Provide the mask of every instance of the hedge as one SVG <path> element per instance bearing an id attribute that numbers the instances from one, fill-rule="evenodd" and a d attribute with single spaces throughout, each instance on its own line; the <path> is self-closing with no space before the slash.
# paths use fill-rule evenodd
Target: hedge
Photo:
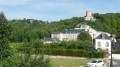
<path id="1" fill-rule="evenodd" d="M 120 50 L 113 50 L 113 54 L 120 54 Z"/>
<path id="2" fill-rule="evenodd" d="M 97 58 L 103 58 L 105 56 L 105 52 L 101 51 L 97 52 L 99 51 L 89 51 L 77 49 L 63 49 L 49 48 L 37 48 L 35 49 L 31 48 L 33 49 L 27 48 L 23 47 L 25 48 L 17 48 L 15 49 L 19 52 L 24 52 L 32 50 L 34 50 L 33 53 L 43 54 L 48 55 L 54 55 L 67 56 L 71 56 L 80 57 L 84 57 Z"/>

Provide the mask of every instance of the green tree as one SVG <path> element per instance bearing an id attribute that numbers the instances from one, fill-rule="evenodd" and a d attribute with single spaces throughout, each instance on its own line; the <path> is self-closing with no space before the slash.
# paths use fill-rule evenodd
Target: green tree
<path id="1" fill-rule="evenodd" d="M 11 29 L 10 25 L 9 25 L 7 20 L 5 16 L 1 11 L 0 14 L 0 67 L 16 67 L 17 64 L 16 63 L 15 57 L 13 57 L 14 53 L 14 52 L 10 47 L 8 39 L 9 39 L 11 33 Z M 14 63 L 14 61 L 15 61 L 15 62 Z"/>
<path id="2" fill-rule="evenodd" d="M 8 43 L 8 39 L 10 34 L 10 30 L 7 19 L 5 17 L 3 13 L 1 11 L 0 14 L 0 61 L 4 61 L 5 60 L 10 56 L 11 56 L 12 52 L 11 54 L 11 49 Z"/>
<path id="3" fill-rule="evenodd" d="M 117 34 L 116 37 L 116 39 L 120 39 L 120 34 Z"/>
<path id="4" fill-rule="evenodd" d="M 77 40 L 86 41 L 87 40 L 92 41 L 92 39 L 91 35 L 87 32 L 86 31 L 81 33 L 80 33 L 77 38 L 79 39 Z"/>
<path id="5" fill-rule="evenodd" d="M 36 49 L 38 48 L 35 48 L 40 46 L 38 45 L 36 45 L 34 41 L 29 41 L 31 42 L 24 42 L 23 45 L 27 48 L 21 51 L 21 50 L 16 51 L 20 54 L 21 57 L 18 59 L 21 61 L 19 67 L 51 67 L 50 61 L 48 57 L 47 59 L 45 58 L 44 57 L 40 51 Z M 36 43 L 37 43 L 37 42 L 36 41 Z M 33 47 L 34 47 L 34 48 L 33 49 Z"/>

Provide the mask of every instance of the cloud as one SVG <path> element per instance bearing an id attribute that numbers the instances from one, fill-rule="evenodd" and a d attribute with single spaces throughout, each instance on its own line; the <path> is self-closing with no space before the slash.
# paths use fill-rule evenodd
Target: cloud
<path id="1" fill-rule="evenodd" d="M 0 11 L 1 9 L 5 13 L 8 18 L 8 19 L 21 18 L 21 19 L 23 18 L 27 18 L 40 19 L 50 21 L 58 20 L 62 19 L 69 18 L 76 16 L 83 16 L 85 15 L 85 11 L 90 10 L 94 12 L 104 13 L 109 12 L 111 12 L 120 11 L 120 10 L 119 6 L 118 6 L 120 1 L 118 0 L 114 1 L 110 0 L 108 4 L 108 1 L 104 1 L 90 0 L 0 0 Z"/>
<path id="2" fill-rule="evenodd" d="M 30 1 L 28 0 L 0 0 L 0 5 L 5 6 L 15 6 L 20 5 L 24 5 L 28 2 Z"/>
<path id="3" fill-rule="evenodd" d="M 44 3 L 37 3 L 33 4 L 33 7 L 36 8 L 66 8 L 64 9 L 77 7 L 79 6 L 80 8 L 82 5 L 82 3 L 58 3 L 50 2 L 46 2 Z"/>
<path id="4" fill-rule="evenodd" d="M 79 0 L 73 0 L 75 1 L 71 0 L 2 0 L 0 3 L 2 5 L 4 5 L 4 8 L 1 9 L 4 10 L 8 18 L 8 19 L 19 18 L 27 18 L 40 19 L 50 21 L 58 20 L 66 18 L 70 18 L 76 16 L 82 16 L 86 13 L 84 12 L 88 9 L 88 5 L 90 4 L 87 4 L 83 2 L 82 2 Z"/>
<path id="5" fill-rule="evenodd" d="M 78 2 L 76 3 L 72 2 L 74 3 L 70 2 L 71 3 L 67 2 L 68 3 L 64 2 L 36 2 L 38 3 L 33 3 L 32 5 L 28 7 L 30 10 L 31 11 L 35 11 L 35 13 L 37 9 L 37 12 L 44 13 L 48 13 L 48 12 L 52 14 L 54 13 L 54 14 L 58 13 L 59 14 L 60 13 L 65 14 L 65 12 L 69 13 L 73 13 L 74 11 L 78 12 L 79 10 L 81 13 L 82 9 L 84 10 L 88 9 L 85 7 L 87 6 L 83 4 L 85 3 Z"/>
<path id="6" fill-rule="evenodd" d="M 27 18 L 40 19 L 48 21 L 54 21 L 66 18 L 70 18 L 75 16 L 79 16 L 82 14 L 80 13 L 84 14 L 83 12 L 85 12 L 81 9 L 86 9 L 84 5 L 83 7 L 84 3 L 78 2 L 73 2 L 66 0 L 60 0 L 50 1 L 44 0 L 46 1 L 41 0 L 37 1 L 37 0 L 35 1 L 31 0 L 27 1 L 29 0 L 10 0 L 11 2 L 12 3 L 8 2 L 5 3 L 4 1 L 8 1 L 9 0 L 5 0 L 0 2 L 1 3 L 3 3 L 1 4 L 5 6 L 1 8 L 3 9 L 0 8 L 2 10 L 5 12 L 8 19 L 14 19 L 21 18 L 19 19 Z"/>
<path id="7" fill-rule="evenodd" d="M 19 11 L 21 12 L 12 12 L 4 14 L 6 15 L 6 16 L 9 20 L 16 19 L 21 19 L 25 18 L 30 19 L 36 19 L 46 21 L 57 21 L 65 18 L 69 18 L 63 15 L 54 15 L 44 14 L 40 13 L 39 15 L 38 13 L 23 11 L 25 12 Z"/>

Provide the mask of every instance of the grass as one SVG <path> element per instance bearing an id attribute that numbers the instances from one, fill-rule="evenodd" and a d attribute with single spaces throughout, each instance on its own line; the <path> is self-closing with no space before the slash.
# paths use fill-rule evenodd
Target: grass
<path id="1" fill-rule="evenodd" d="M 50 64 L 51 62 L 52 67 L 61 67 L 59 66 L 68 67 L 76 67 L 83 66 L 91 60 L 94 58 L 90 59 L 76 59 L 62 58 L 49 58 L 51 59 Z M 23 43 L 10 43 L 10 46 L 13 48 L 22 44 Z"/>
<path id="2" fill-rule="evenodd" d="M 22 45 L 24 43 L 9 43 L 11 47 L 18 46 Z"/>
<path id="3" fill-rule="evenodd" d="M 59 66 L 68 67 L 77 67 L 82 66 L 89 62 L 89 61 L 93 59 L 75 59 L 61 58 L 53 58 L 52 57 L 51 62 L 52 67 L 61 67 Z"/>

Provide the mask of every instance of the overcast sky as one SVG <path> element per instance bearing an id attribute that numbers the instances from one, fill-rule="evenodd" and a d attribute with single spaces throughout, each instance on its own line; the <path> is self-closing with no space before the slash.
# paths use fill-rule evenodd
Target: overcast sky
<path id="1" fill-rule="evenodd" d="M 84 16 L 86 11 L 91 11 L 95 13 L 111 13 L 120 12 L 120 0 L 0 0 L 0 11 L 4 12 L 7 18 L 7 19 L 11 20 L 12 19 L 21 19 L 26 18 L 31 19 L 29 18 L 34 19 L 36 19 L 46 21 L 58 21 L 62 19 L 66 19 L 68 18 Z"/>

